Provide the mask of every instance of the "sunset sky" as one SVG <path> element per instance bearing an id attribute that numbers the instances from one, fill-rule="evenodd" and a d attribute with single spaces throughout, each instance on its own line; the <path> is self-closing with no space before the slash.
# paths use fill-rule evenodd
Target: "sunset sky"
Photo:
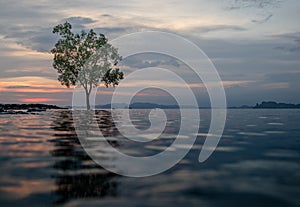
<path id="1" fill-rule="evenodd" d="M 96 0 L 90 1 L 68 0 L 63 1 L 53 0 L 29 1 L 14 0 L 8 1 L 0 0 L 0 23 L 1 27 L 0 40 L 0 103 L 46 103 L 62 105 L 71 105 L 72 99 L 72 90 L 61 86 L 57 79 L 57 73 L 52 67 L 52 56 L 49 52 L 53 47 L 58 37 L 52 34 L 52 28 L 56 25 L 68 21 L 74 26 L 74 31 L 93 28 L 98 32 L 103 33 L 110 39 L 126 34 L 139 31 L 162 31 L 174 33 L 184 37 L 195 43 L 205 52 L 215 65 L 224 83 L 229 106 L 247 104 L 251 105 L 264 100 L 270 100 L 295 103 L 300 103 L 300 23 L 300 0 L 210 0 L 190 0 L 186 1 L 172 0 L 155 0 L 151 1 L 137 0 Z M 140 69 L 147 64 L 153 66 L 154 57 L 150 55 L 149 60 L 142 58 L 145 62 L 133 58 L 124 61 L 123 66 L 128 71 L 135 69 Z M 99 105 L 108 103 L 112 89 L 99 88 Z M 163 93 L 140 93 L 146 101 L 157 100 L 164 102 Z M 175 67 L 184 74 L 184 70 L 181 65 L 165 59 L 155 62 L 154 66 L 165 65 L 169 67 Z M 196 97 L 206 97 L 203 85 L 191 81 L 191 87 L 195 88 Z M 204 99 L 203 104 L 208 104 Z"/>

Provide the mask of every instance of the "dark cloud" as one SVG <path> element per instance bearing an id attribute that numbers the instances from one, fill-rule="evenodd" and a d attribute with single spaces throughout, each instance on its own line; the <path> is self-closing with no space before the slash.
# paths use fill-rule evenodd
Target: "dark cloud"
<path id="1" fill-rule="evenodd" d="M 22 86 L 15 85 L 11 86 L 7 86 L 4 88 L 9 89 L 18 89 L 31 88 L 31 86 Z"/>
<path id="2" fill-rule="evenodd" d="M 103 14 L 100 16 L 105 17 L 112 17 L 112 15 L 107 14 Z"/>
<path id="3" fill-rule="evenodd" d="M 287 45 L 281 45 L 274 48 L 277 49 L 292 52 L 300 52 L 300 32 L 297 32 L 293 33 L 289 33 L 278 35 L 276 35 L 272 36 L 278 39 L 288 40 L 291 41 L 291 44 Z"/>
<path id="4" fill-rule="evenodd" d="M 273 16 L 274 15 L 272 10 L 275 8 L 280 7 L 283 0 L 232 0 L 231 2 L 227 3 L 227 7 L 225 9 L 230 11 L 237 10 L 250 10 L 253 15 L 254 13 L 256 17 L 250 22 L 254 23 L 261 24 L 266 22 L 270 20 Z"/>
<path id="5" fill-rule="evenodd" d="M 8 2 L 1 1 L 0 12 L 0 24 L 5 27 L 11 25 L 18 25 L 18 24 L 23 27 L 28 25 L 31 23 L 39 24 L 44 21 L 46 21 L 50 18 L 58 19 L 63 18 L 63 16 L 56 7 L 56 9 L 52 8 L 55 7 L 55 3 L 53 1 L 52 4 L 49 1 L 47 7 L 42 5 L 42 3 L 33 2 L 31 1 L 27 1 L 11 0 L 8 4 Z M 44 3 L 47 4 L 47 2 Z"/>
<path id="6" fill-rule="evenodd" d="M 93 29 L 97 32 L 105 34 L 113 34 L 111 33 L 115 34 L 118 33 L 116 34 L 124 33 L 128 31 L 137 30 L 133 27 L 125 27 L 119 26 L 121 27 L 100 27 Z"/>
<path id="7" fill-rule="evenodd" d="M 300 72 L 288 72 L 284 73 L 270 73 L 265 75 L 265 80 L 268 82 L 284 82 L 295 83 L 299 83 L 299 84 L 300 87 L 300 82 L 299 82 L 300 78 Z"/>
<path id="8" fill-rule="evenodd" d="M 84 29 L 85 27 L 85 25 L 96 22 L 96 21 L 90 18 L 77 16 L 75 17 L 70 17 L 65 19 L 65 21 L 67 21 L 72 24 L 73 28 L 80 29 Z"/>
<path id="9" fill-rule="evenodd" d="M 228 31 L 244 31 L 248 30 L 246 28 L 234 25 L 216 25 L 214 26 L 197 27 L 196 27 L 186 32 L 198 33 L 202 34 L 200 33 L 216 32 L 225 30 Z"/>
<path id="10" fill-rule="evenodd" d="M 8 39 L 12 39 L 17 43 L 33 50 L 35 50 L 39 52 L 50 52 L 54 44 L 57 40 L 58 38 L 56 35 L 52 34 L 52 28 L 48 27 L 29 27 L 26 29 L 18 27 L 11 27 L 6 31 L 5 38 Z"/>
<path id="11" fill-rule="evenodd" d="M 12 26 L 7 28 L 5 32 L 5 38 L 9 39 L 13 39 L 18 43 L 28 48 L 35 50 L 39 52 L 50 52 L 58 38 L 58 36 L 53 34 L 52 32 L 53 28 L 51 27 L 45 27 L 41 26 L 29 27 L 25 28 L 21 27 Z M 71 17 L 64 19 L 60 21 L 62 23 L 66 21 L 70 22 L 72 24 L 74 32 L 77 32 L 85 28 L 86 25 L 94 22 L 96 21 L 90 18 L 75 16 L 77 17 Z M 54 24 L 53 27 L 55 26 Z"/>
<path id="12" fill-rule="evenodd" d="M 129 57 L 123 60 L 122 63 L 124 65 L 129 66 L 133 68 L 138 68 L 138 69 L 151 67 L 166 66 L 180 67 L 181 64 L 176 59 L 169 57 L 165 55 L 157 54 L 148 53 L 144 54 L 141 54 Z"/>
<path id="13" fill-rule="evenodd" d="M 281 0 L 233 0 L 227 4 L 230 5 L 226 8 L 229 10 L 233 10 L 247 8 L 255 8 L 262 9 L 271 7 L 275 7 L 279 6 L 279 4 L 283 1 Z"/>
<path id="14" fill-rule="evenodd" d="M 271 14 L 265 18 L 261 20 L 252 20 L 253 23 L 256 23 L 261 24 L 266 22 L 270 20 L 273 16 L 273 14 Z"/>
<path id="15" fill-rule="evenodd" d="M 143 25 L 138 25 L 133 23 L 127 22 L 128 23 L 123 23 L 119 25 L 121 26 L 107 27 L 100 27 L 94 28 L 94 31 L 97 33 L 101 33 L 105 35 L 110 40 L 120 37 L 120 36 L 132 33 L 143 31 L 149 31 L 158 30 L 152 27 L 148 27 Z M 159 31 L 166 31 L 168 30 L 164 30 L 160 29 Z M 122 26 L 125 25 L 127 26 Z M 171 32 L 170 30 L 169 32 Z"/>

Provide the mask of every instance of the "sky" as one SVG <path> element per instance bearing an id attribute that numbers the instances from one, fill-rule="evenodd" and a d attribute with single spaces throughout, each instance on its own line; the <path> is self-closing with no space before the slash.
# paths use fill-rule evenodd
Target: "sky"
<path id="1" fill-rule="evenodd" d="M 94 0 L 90 1 L 68 0 L 63 1 L 53 0 L 30 1 L 14 0 L 8 1 L 0 0 L 0 63 L 0 103 L 49 103 L 63 106 L 72 104 L 72 88 L 66 88 L 57 81 L 57 73 L 52 66 L 53 57 L 50 51 L 58 39 L 57 35 L 52 34 L 52 29 L 55 25 L 68 21 L 72 24 L 75 32 L 83 29 L 88 30 L 93 27 L 96 32 L 104 34 L 110 40 L 129 33 L 144 31 L 160 31 L 174 33 L 190 40 L 205 52 L 217 69 L 224 84 L 228 106 L 236 106 L 245 104 L 253 105 L 264 100 L 272 100 L 280 102 L 300 103 L 300 23 L 300 1 L 296 0 L 189 0 L 185 1 L 175 0 L 155 0 L 151 1 L 137 0 Z M 148 54 L 129 58 L 120 63 L 126 74 L 134 70 L 138 70 L 148 66 L 163 66 L 171 69 L 184 76 L 189 83 L 200 103 L 205 106 L 209 103 L 206 92 L 201 81 L 193 80 L 193 75 L 188 73 L 185 66 L 177 60 Z M 134 100 L 152 102 L 171 103 L 167 93 L 150 89 L 137 94 Z M 108 103 L 114 89 L 101 87 L 98 90 L 97 103 L 102 104 Z"/>

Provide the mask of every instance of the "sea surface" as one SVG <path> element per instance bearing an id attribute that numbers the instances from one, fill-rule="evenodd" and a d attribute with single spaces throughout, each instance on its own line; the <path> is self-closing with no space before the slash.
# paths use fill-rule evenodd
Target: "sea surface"
<path id="1" fill-rule="evenodd" d="M 294 109 L 290 110 L 254 109 L 228 110 L 226 126 L 222 137 L 216 150 L 208 160 L 203 163 L 198 163 L 198 157 L 210 125 L 210 110 L 200 110 L 201 123 L 195 144 L 187 155 L 176 165 L 170 169 L 160 174 L 143 178 L 129 178 L 107 171 L 93 161 L 81 146 L 75 130 L 71 110 L 51 110 L 35 115 L 0 115 L 0 206 L 32 206 L 120 206 L 124 207 L 131 206 L 203 206 L 207 207 L 222 206 L 241 206 L 245 207 L 262 206 L 300 206 L 300 110 Z M 164 132 L 169 136 L 141 145 L 131 141 L 126 141 L 119 133 L 109 111 L 98 111 L 96 119 L 100 129 L 113 146 L 128 153 L 144 155 L 152 155 L 160 152 L 172 143 L 180 126 L 180 114 L 175 110 L 167 110 L 167 125 Z M 149 118 L 144 114 L 149 114 L 149 110 L 132 110 L 131 117 L 136 127 L 143 130 L 149 127 Z M 185 146 L 174 147 L 174 152 L 180 148 Z M 140 133 L 141 138 L 145 138 L 144 134 Z"/>

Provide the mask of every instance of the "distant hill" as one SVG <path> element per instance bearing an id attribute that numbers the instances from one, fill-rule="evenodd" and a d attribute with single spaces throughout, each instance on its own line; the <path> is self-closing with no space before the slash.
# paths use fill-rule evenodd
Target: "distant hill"
<path id="1" fill-rule="evenodd" d="M 194 107 L 188 106 L 179 107 L 178 105 L 168 105 L 151 103 L 137 102 L 133 103 L 128 106 L 128 105 L 124 103 L 120 103 L 111 105 L 111 104 L 100 105 L 96 105 L 95 108 L 98 109 L 112 109 L 110 108 L 119 109 L 129 109 L 127 108 L 134 109 L 153 109 L 157 108 L 166 109 L 176 109 L 183 108 L 188 109 Z M 263 101 L 262 103 L 258 103 L 254 106 L 247 105 L 237 106 L 229 106 L 228 109 L 259 109 L 264 108 L 269 109 L 267 108 L 274 109 L 295 109 L 300 108 L 300 104 L 280 103 L 279 103 L 272 101 Z M 199 109 L 210 109 L 210 107 L 199 107 Z M 81 107 L 76 107 L 79 108 L 86 108 L 83 106 Z M 68 106 L 67 108 L 72 108 L 72 106 Z"/>
<path id="2" fill-rule="evenodd" d="M 129 108 L 136 109 L 151 109 L 155 108 L 168 109 L 177 109 L 180 107 L 177 105 L 165 105 L 150 103 L 132 103 L 134 104 L 130 104 Z"/>
<path id="3" fill-rule="evenodd" d="M 27 110 L 32 108 L 41 109 L 64 109 L 61 107 L 59 107 L 55 105 L 41 104 L 0 104 L 0 111 L 3 110 L 1 111 L 10 110 Z"/>
<path id="4" fill-rule="evenodd" d="M 244 105 L 240 106 L 226 107 L 229 109 L 252 109 L 255 107 L 247 105 Z"/>
<path id="5" fill-rule="evenodd" d="M 279 103 L 272 101 L 264 101 L 260 104 L 257 103 L 253 108 L 256 109 L 264 108 L 277 109 L 287 109 L 300 108 L 300 104 L 281 103 Z"/>
<path id="6" fill-rule="evenodd" d="M 138 103 L 133 103 L 128 106 L 128 105 L 120 103 L 121 104 L 112 104 L 114 105 L 109 104 L 103 105 L 98 105 L 94 107 L 97 109 L 108 109 L 113 108 L 122 109 L 126 108 L 135 109 L 152 109 L 156 108 L 167 109 L 177 109 L 180 107 L 177 105 L 164 105 L 152 103 L 144 103 L 136 102 Z"/>

